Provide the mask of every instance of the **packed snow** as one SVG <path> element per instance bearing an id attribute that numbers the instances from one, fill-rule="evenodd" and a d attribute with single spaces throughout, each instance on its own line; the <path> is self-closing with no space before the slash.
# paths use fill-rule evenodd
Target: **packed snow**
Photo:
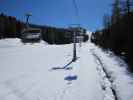
<path id="1" fill-rule="evenodd" d="M 0 41 L 0 100 L 116 100 L 113 94 L 111 91 L 111 87 L 115 88 L 115 89 L 120 100 L 131 100 L 133 97 L 133 92 L 132 94 L 133 87 L 131 75 L 127 74 L 125 67 L 127 65 L 114 55 L 110 56 L 109 53 L 106 53 L 91 43 L 90 42 L 82 43 L 82 47 L 77 45 L 77 54 L 78 58 L 76 62 L 72 62 L 65 70 L 63 67 L 71 62 L 73 53 L 72 54 L 73 48 L 73 44 L 61 45 L 49 45 L 44 42 L 32 44 L 24 44 L 18 39 L 5 39 Z M 111 77 L 113 81 L 112 83 L 106 78 L 103 79 L 105 73 L 101 71 L 101 66 L 98 65 L 92 51 L 98 56 L 99 56 L 104 65 Z M 102 88 L 106 86 L 106 91 Z M 121 67 L 121 62 L 123 63 L 123 67 Z M 60 68 L 58 69 L 52 69 L 54 68 Z"/>
<path id="2" fill-rule="evenodd" d="M 107 72 L 110 77 L 110 81 L 112 82 L 112 87 L 116 92 L 116 93 L 118 100 L 133 100 L 133 91 L 132 93 L 133 87 L 133 74 L 129 73 L 127 70 L 127 65 L 123 60 L 116 56 L 111 52 L 110 51 L 106 53 L 102 51 L 102 50 L 97 47 L 93 45 L 91 46 L 93 46 L 93 50 L 91 50 L 97 54 L 97 55 L 101 60 L 103 64 L 103 66 Z"/>

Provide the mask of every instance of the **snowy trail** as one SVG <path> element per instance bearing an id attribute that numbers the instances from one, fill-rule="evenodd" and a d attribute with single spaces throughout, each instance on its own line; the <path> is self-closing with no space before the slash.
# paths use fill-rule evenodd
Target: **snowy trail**
<path id="1" fill-rule="evenodd" d="M 59 45 L 61 46 L 53 45 L 46 45 L 42 43 L 38 44 L 30 45 L 24 45 L 17 43 L 9 46 L 9 44 L 4 41 L 0 42 L 0 100 L 115 100 L 111 93 L 110 92 L 110 83 L 108 83 L 107 79 L 104 78 L 104 72 L 101 71 L 101 66 L 98 65 L 97 60 L 92 53 L 92 49 L 97 49 L 95 46 L 88 42 L 89 43 L 84 43 L 80 49 L 78 48 L 78 52 L 77 52 L 79 59 L 75 62 L 69 65 L 68 67 L 73 68 L 69 70 L 62 69 L 56 70 L 51 70 L 52 68 L 57 67 L 62 67 L 69 63 L 72 59 L 72 44 L 66 45 Z M 65 79 L 70 76 L 75 76 L 77 77 L 73 80 L 67 80 Z M 104 91 L 102 85 L 105 86 L 107 85 L 107 91 Z"/>
<path id="2" fill-rule="evenodd" d="M 87 54 L 89 53 L 87 48 L 83 49 L 78 52 L 79 57 L 80 57 L 77 62 L 71 64 L 69 67 L 72 67 L 72 70 L 49 70 L 53 67 L 60 67 L 65 65 L 69 62 L 71 61 L 72 49 L 72 45 L 57 46 L 55 45 L 50 46 L 48 45 L 41 45 L 37 44 L 35 45 L 23 45 L 19 46 L 9 47 L 3 48 L 1 45 L 0 54 L 1 63 L 0 70 L 0 100 L 54 100 L 82 100 L 84 97 L 84 100 L 93 100 L 97 98 L 99 100 L 103 100 L 103 96 L 101 93 L 101 88 L 99 83 L 98 74 L 96 70 L 96 65 L 93 60 L 94 60 L 91 54 Z M 70 82 L 68 82 L 65 78 L 73 75 L 77 75 L 77 79 Z"/>

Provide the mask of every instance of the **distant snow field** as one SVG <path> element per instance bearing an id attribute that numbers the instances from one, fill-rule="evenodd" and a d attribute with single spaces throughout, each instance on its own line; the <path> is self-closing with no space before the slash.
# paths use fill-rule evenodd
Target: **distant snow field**
<path id="1" fill-rule="evenodd" d="M 0 41 L 0 100 L 115 100 L 113 96 L 109 93 L 103 90 L 101 86 L 101 82 L 103 82 L 102 78 L 102 74 L 100 75 L 97 69 L 98 67 L 96 60 L 91 51 L 95 52 L 101 59 L 105 65 L 106 68 L 113 78 L 115 88 L 118 93 L 118 97 L 122 100 L 132 100 L 133 96 L 132 89 L 133 91 L 133 81 L 131 77 L 126 73 L 125 67 L 120 67 L 119 62 L 121 61 L 115 56 L 111 57 L 109 56 L 94 45 L 90 42 L 82 43 L 82 47 L 77 46 L 77 54 L 78 58 L 76 62 L 74 62 L 68 66 L 67 65 L 68 69 L 59 69 L 53 70 L 53 68 L 62 68 L 70 62 L 71 62 L 73 53 L 72 54 L 73 48 L 73 44 L 61 45 L 49 45 L 44 42 L 33 44 L 25 44 L 21 43 L 19 39 L 5 39 Z M 108 85 L 109 89 L 111 85 Z"/>

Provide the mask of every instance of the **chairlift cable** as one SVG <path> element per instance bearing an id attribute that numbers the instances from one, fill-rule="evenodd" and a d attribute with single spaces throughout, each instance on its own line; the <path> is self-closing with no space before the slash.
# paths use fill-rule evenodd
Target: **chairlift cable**
<path id="1" fill-rule="evenodd" d="M 77 23 L 78 25 L 79 23 L 79 11 L 76 0 L 71 0 L 73 1 L 73 5 L 75 10 L 75 15 Z"/>

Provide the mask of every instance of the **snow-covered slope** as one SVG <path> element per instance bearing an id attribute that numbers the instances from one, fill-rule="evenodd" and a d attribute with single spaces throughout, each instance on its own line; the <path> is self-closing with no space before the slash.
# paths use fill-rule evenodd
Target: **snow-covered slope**
<path id="1" fill-rule="evenodd" d="M 71 62 L 72 58 L 73 45 L 72 44 L 64 45 L 49 45 L 43 42 L 36 44 L 27 44 L 25 45 L 21 43 L 19 39 L 7 39 L 5 40 L 0 40 L 0 100 L 115 100 L 113 95 L 112 94 L 110 87 L 110 85 L 104 84 L 104 85 L 108 87 L 108 91 L 104 91 L 101 85 L 101 82 L 103 82 L 102 74 L 99 74 L 98 70 L 98 66 L 100 67 L 96 62 L 96 60 L 91 51 L 95 51 L 98 55 L 102 54 L 102 59 L 106 59 L 104 63 L 106 64 L 107 59 L 111 59 L 110 63 L 109 64 L 114 64 L 111 66 L 115 65 L 115 61 L 108 57 L 98 48 L 89 42 L 83 43 L 82 46 L 77 48 L 77 52 L 78 60 L 67 66 L 70 69 L 59 69 L 53 70 L 53 68 L 62 68 L 70 62 Z M 124 95 L 127 96 L 127 95 L 131 98 L 125 99 L 120 99 L 123 100 L 131 100 L 132 91 L 130 94 Z M 108 64 L 108 69 L 110 67 Z M 128 87 L 129 91 L 131 90 Z"/>
<path id="2" fill-rule="evenodd" d="M 26 45 L 22 45 L 18 46 L 10 47 L 10 46 L 5 49 L 1 46 L 2 44 L 3 46 L 3 40 L 2 42 L 0 41 L 0 95 L 0 100 L 82 100 L 84 97 L 84 100 L 95 100 L 97 97 L 97 100 L 103 100 L 103 98 L 101 92 L 102 91 L 100 87 L 97 73 L 96 69 L 96 65 L 93 61 L 93 59 L 89 53 L 87 49 L 82 49 L 82 47 L 80 51 L 78 48 L 78 57 L 80 57 L 77 62 L 71 64 L 71 65 L 68 66 L 73 68 L 70 70 L 61 69 L 57 70 L 52 70 L 53 67 L 62 67 L 64 66 L 71 61 L 72 57 L 72 51 L 73 45 L 63 45 L 59 46 L 55 45 L 42 45 L 42 43 L 37 45 L 37 44 L 30 45 L 30 44 Z M 67 80 L 64 80 L 69 76 L 75 76 L 78 78 L 75 80 L 71 81 Z M 14 40 L 8 40 L 14 42 Z"/>
<path id="3" fill-rule="evenodd" d="M 90 43 L 90 40 L 92 33 L 91 31 L 87 31 L 88 37 L 89 35 L 89 40 L 88 40 Z"/>
<path id="4" fill-rule="evenodd" d="M 90 36 L 91 36 L 92 32 L 90 31 L 85 32 Z"/>

